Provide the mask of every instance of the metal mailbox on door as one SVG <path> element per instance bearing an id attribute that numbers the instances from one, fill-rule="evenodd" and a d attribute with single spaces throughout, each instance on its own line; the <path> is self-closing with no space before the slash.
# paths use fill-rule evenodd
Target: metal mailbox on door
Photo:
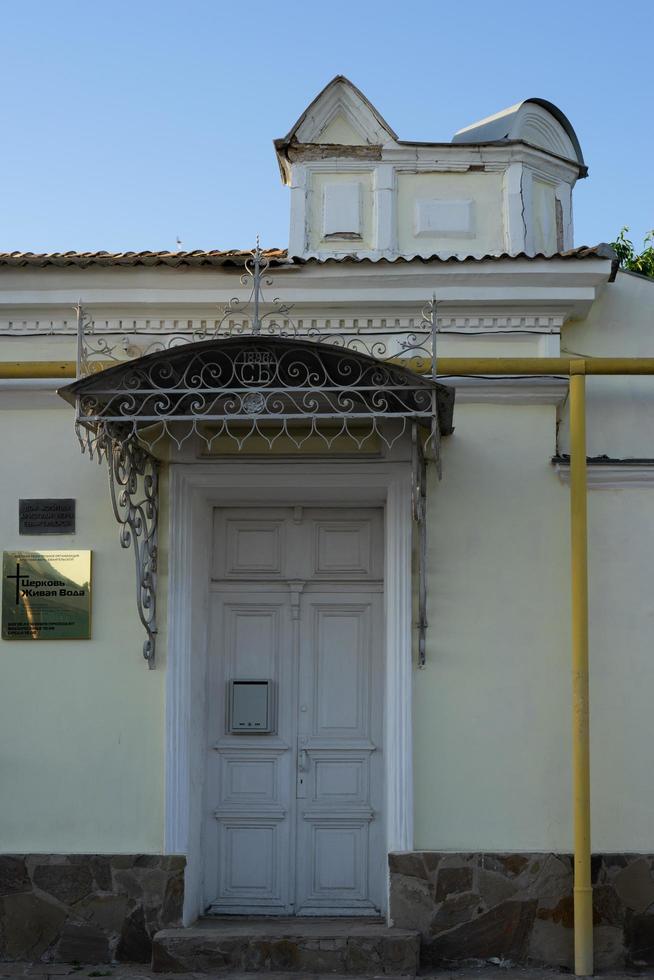
<path id="1" fill-rule="evenodd" d="M 274 686 L 272 680 L 238 679 L 233 679 L 228 682 L 228 715 L 227 724 L 229 734 L 268 734 L 274 732 Z"/>

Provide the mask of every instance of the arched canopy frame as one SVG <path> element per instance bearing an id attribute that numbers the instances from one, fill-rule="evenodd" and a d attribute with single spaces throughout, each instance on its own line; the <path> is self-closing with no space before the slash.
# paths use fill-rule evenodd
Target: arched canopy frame
<path id="1" fill-rule="evenodd" d="M 61 389 L 61 394 L 76 405 L 76 430 L 85 451 L 103 453 L 107 439 L 123 444 L 132 441 L 157 457 L 168 441 L 179 450 L 194 435 L 210 453 L 221 440 L 232 440 L 241 451 L 252 436 L 259 436 L 270 449 L 279 440 L 289 440 L 297 450 L 316 435 L 328 449 L 344 435 L 359 449 L 376 436 L 389 447 L 415 422 L 426 430 L 435 456 L 440 435 L 451 431 L 453 390 L 399 364 L 375 358 L 351 348 L 311 341 L 276 337 L 248 336 L 211 340 L 164 349 L 96 372 Z M 392 427 L 383 424 L 391 420 L 398 423 Z"/>
<path id="2" fill-rule="evenodd" d="M 77 432 L 83 451 L 107 460 L 113 510 L 121 528 L 121 545 L 135 550 L 137 605 L 146 636 L 143 652 L 150 668 L 154 666 L 156 635 L 156 595 L 159 456 L 195 438 L 208 453 L 218 453 L 227 441 L 240 452 L 256 437 L 258 447 L 267 448 L 321 446 L 327 451 L 346 442 L 358 451 L 377 439 L 389 448 L 404 435 L 412 437 L 414 465 L 414 517 L 420 530 L 419 617 L 419 658 L 424 663 L 426 620 L 426 594 L 423 565 L 426 560 L 425 483 L 426 456 L 435 459 L 440 470 L 440 437 L 451 432 L 454 390 L 393 360 L 382 361 L 345 343 L 325 343 L 308 338 L 271 336 L 256 333 L 170 346 L 86 375 L 59 391 L 75 407 Z"/>

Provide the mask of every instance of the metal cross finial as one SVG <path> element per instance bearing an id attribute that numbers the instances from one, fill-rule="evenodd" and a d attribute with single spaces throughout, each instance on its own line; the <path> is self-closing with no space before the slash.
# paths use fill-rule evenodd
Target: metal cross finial
<path id="1" fill-rule="evenodd" d="M 260 239 L 257 234 L 255 247 L 245 262 L 245 271 L 241 278 L 241 282 L 243 286 L 251 285 L 251 291 L 249 301 L 252 305 L 251 333 L 256 336 L 261 333 L 263 321 L 266 315 L 262 317 L 260 311 L 260 306 L 262 299 L 263 286 L 270 286 L 273 282 L 266 275 L 270 263 L 260 246 Z M 228 314 L 243 308 L 243 304 L 236 300 L 231 300 L 223 313 Z M 282 312 L 288 307 L 280 305 L 277 312 Z M 277 299 L 272 302 L 278 304 Z"/>
<path id="2" fill-rule="evenodd" d="M 254 267 L 253 294 L 254 305 L 253 322 L 253 334 L 259 334 L 261 330 L 261 323 L 259 313 L 259 308 L 261 285 L 261 258 L 262 254 L 260 246 L 260 238 L 257 234 L 255 249 L 253 253 Z"/>

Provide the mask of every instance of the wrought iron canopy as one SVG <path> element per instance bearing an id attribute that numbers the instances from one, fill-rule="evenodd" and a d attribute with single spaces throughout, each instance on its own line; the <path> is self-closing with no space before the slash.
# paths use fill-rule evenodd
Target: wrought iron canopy
<path id="1" fill-rule="evenodd" d="M 273 285 L 266 273 L 270 262 L 257 243 L 239 280 L 249 293 L 245 301 L 234 296 L 214 320 L 188 321 L 186 325 L 160 320 L 161 334 L 152 338 L 153 323 L 146 318 L 141 330 L 136 323 L 97 324 L 78 303 L 78 380 L 59 391 L 76 408 L 76 429 L 83 451 L 107 460 L 111 498 L 123 548 L 133 548 L 136 566 L 136 594 L 139 616 L 147 635 L 142 651 L 150 669 L 154 666 L 157 629 L 158 491 L 159 455 L 170 439 L 179 449 L 188 438 L 199 437 L 210 451 L 228 438 L 240 449 L 255 435 L 271 448 L 281 437 L 298 448 L 317 436 L 328 449 L 345 438 L 358 450 L 376 436 L 389 447 L 407 432 L 413 444 L 413 514 L 419 533 L 418 665 L 424 666 L 427 622 L 426 562 L 427 558 L 426 485 L 427 455 L 435 459 L 440 476 L 440 436 L 452 432 L 454 390 L 436 382 L 436 297 L 426 307 L 420 320 L 388 326 L 386 319 L 339 321 L 336 328 L 328 317 L 321 328 L 314 319 L 290 319 L 291 306 L 277 298 L 264 302 L 264 287 Z M 404 361 L 409 357 L 421 371 L 411 370 Z"/>
<path id="2" fill-rule="evenodd" d="M 241 449 L 252 435 L 261 436 L 270 447 L 283 435 L 299 447 L 312 436 L 319 435 L 328 448 L 336 438 L 349 437 L 359 449 L 376 433 L 389 446 L 415 423 L 427 429 L 436 450 L 440 436 L 452 431 L 453 390 L 396 362 L 382 361 L 360 351 L 305 339 L 252 335 L 221 338 L 170 347 L 108 368 L 80 379 L 60 390 L 61 395 L 76 405 L 78 435 L 84 448 L 102 453 L 108 442 L 124 445 L 134 442 L 153 454 L 168 436 L 179 448 L 191 435 L 197 435 L 210 451 L 217 440 L 227 437 Z M 392 420 L 398 423 L 390 427 L 381 423 Z"/>

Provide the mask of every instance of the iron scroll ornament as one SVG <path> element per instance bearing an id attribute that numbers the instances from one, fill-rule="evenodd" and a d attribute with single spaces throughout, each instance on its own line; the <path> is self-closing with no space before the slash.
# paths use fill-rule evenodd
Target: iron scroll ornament
<path id="1" fill-rule="evenodd" d="M 163 352 L 185 344 L 194 344 L 211 339 L 222 340 L 232 337 L 275 337 L 337 346 L 342 349 L 369 355 L 380 362 L 401 358 L 412 358 L 421 370 L 435 372 L 435 336 L 437 332 L 436 299 L 427 304 L 420 319 L 409 318 L 404 326 L 395 326 L 400 322 L 381 318 L 360 320 L 353 317 L 350 327 L 345 326 L 346 321 L 327 317 L 322 325 L 312 317 L 293 319 L 293 305 L 277 298 L 266 299 L 265 290 L 274 285 L 269 273 L 272 258 L 260 248 L 258 238 L 256 247 L 245 259 L 239 282 L 246 294 L 245 298 L 233 297 L 212 318 L 181 321 L 174 319 L 169 321 L 145 319 L 139 328 L 136 320 L 106 321 L 104 327 L 85 311 L 80 300 L 76 308 L 78 333 L 77 370 L 78 379 L 100 371 L 112 363 L 116 364 L 157 352 Z M 160 334 L 157 323 L 164 328 Z"/>
<path id="2" fill-rule="evenodd" d="M 110 492 L 113 510 L 120 527 L 120 545 L 126 549 L 133 548 L 136 570 L 136 596 L 139 618 L 146 632 L 146 638 L 143 645 L 143 655 L 150 669 L 155 667 L 157 624 L 156 588 L 158 549 L 158 498 L 159 462 L 133 440 L 112 439 L 105 433 L 103 439 L 103 450 L 107 458 Z"/>
<path id="3" fill-rule="evenodd" d="M 422 441 L 414 423 L 412 433 L 412 517 L 418 532 L 418 616 L 416 624 L 418 636 L 418 668 L 423 669 L 426 665 L 426 636 L 428 627 L 427 612 L 427 584 L 426 575 L 428 543 L 427 538 L 427 461 L 424 454 Z"/>
<path id="4" fill-rule="evenodd" d="M 289 316 L 292 306 L 276 298 L 264 305 L 263 287 L 273 285 L 267 275 L 269 260 L 257 244 L 239 281 L 250 292 L 245 300 L 233 298 L 213 322 L 200 321 L 199 329 L 174 329 L 163 337 L 152 338 L 148 320 L 143 336 L 135 329 L 104 333 L 78 303 L 78 380 L 60 391 L 76 408 L 76 430 L 83 451 L 107 460 L 113 510 L 120 527 L 121 547 L 134 549 L 138 614 L 147 635 L 142 652 L 149 667 L 154 668 L 157 627 L 156 581 L 157 577 L 158 455 L 168 441 L 179 450 L 189 437 L 198 440 L 210 454 L 214 443 L 231 442 L 239 450 L 254 436 L 271 450 L 276 443 L 300 450 L 313 439 L 328 450 L 344 438 L 359 450 L 378 441 L 389 447 L 411 431 L 414 447 L 413 514 L 420 536 L 418 643 L 418 664 L 424 667 L 426 639 L 426 454 L 434 460 L 440 477 L 439 438 L 451 432 L 454 390 L 436 382 L 436 300 L 427 305 L 419 322 L 412 320 L 398 330 L 383 320 L 352 321 L 351 327 L 320 327 L 315 320 L 294 322 Z"/>
<path id="5" fill-rule="evenodd" d="M 376 437 L 390 446 L 417 420 L 427 431 L 437 453 L 438 431 L 447 432 L 451 423 L 451 390 L 398 364 L 378 361 L 369 355 L 334 346 L 284 338 L 232 337 L 156 352 L 79 380 L 62 391 L 63 396 L 77 399 L 77 433 L 84 448 L 92 453 L 99 449 L 98 436 L 109 431 L 113 440 L 133 441 L 156 456 L 168 440 L 179 449 L 191 437 L 197 438 L 209 453 L 220 440 L 232 441 L 240 450 L 252 435 L 261 438 L 270 448 L 279 440 L 288 440 L 298 450 L 309 438 L 318 437 L 328 449 L 337 437 L 348 436 L 358 450 Z M 393 430 L 381 426 L 394 421 Z"/>
<path id="6" fill-rule="evenodd" d="M 60 392 L 76 405 L 76 426 L 82 449 L 107 460 L 113 509 L 120 528 L 121 546 L 135 549 L 137 611 L 147 635 L 143 651 L 148 666 L 154 667 L 156 632 L 157 517 L 158 464 L 155 455 L 169 440 L 179 448 L 191 437 L 211 452 L 214 443 L 228 439 L 240 449 L 255 434 L 270 447 L 284 442 L 299 449 L 312 437 L 329 449 L 337 439 L 347 438 L 359 451 L 375 438 L 391 447 L 404 434 L 412 434 L 414 445 L 414 516 L 421 536 L 420 567 L 419 664 L 425 663 L 426 605 L 423 568 L 426 558 L 426 524 L 424 512 L 424 449 L 428 447 L 437 464 L 440 435 L 451 431 L 453 390 L 393 362 L 382 362 L 352 349 L 286 338 L 249 336 L 212 340 L 156 352 L 81 378 Z"/>

